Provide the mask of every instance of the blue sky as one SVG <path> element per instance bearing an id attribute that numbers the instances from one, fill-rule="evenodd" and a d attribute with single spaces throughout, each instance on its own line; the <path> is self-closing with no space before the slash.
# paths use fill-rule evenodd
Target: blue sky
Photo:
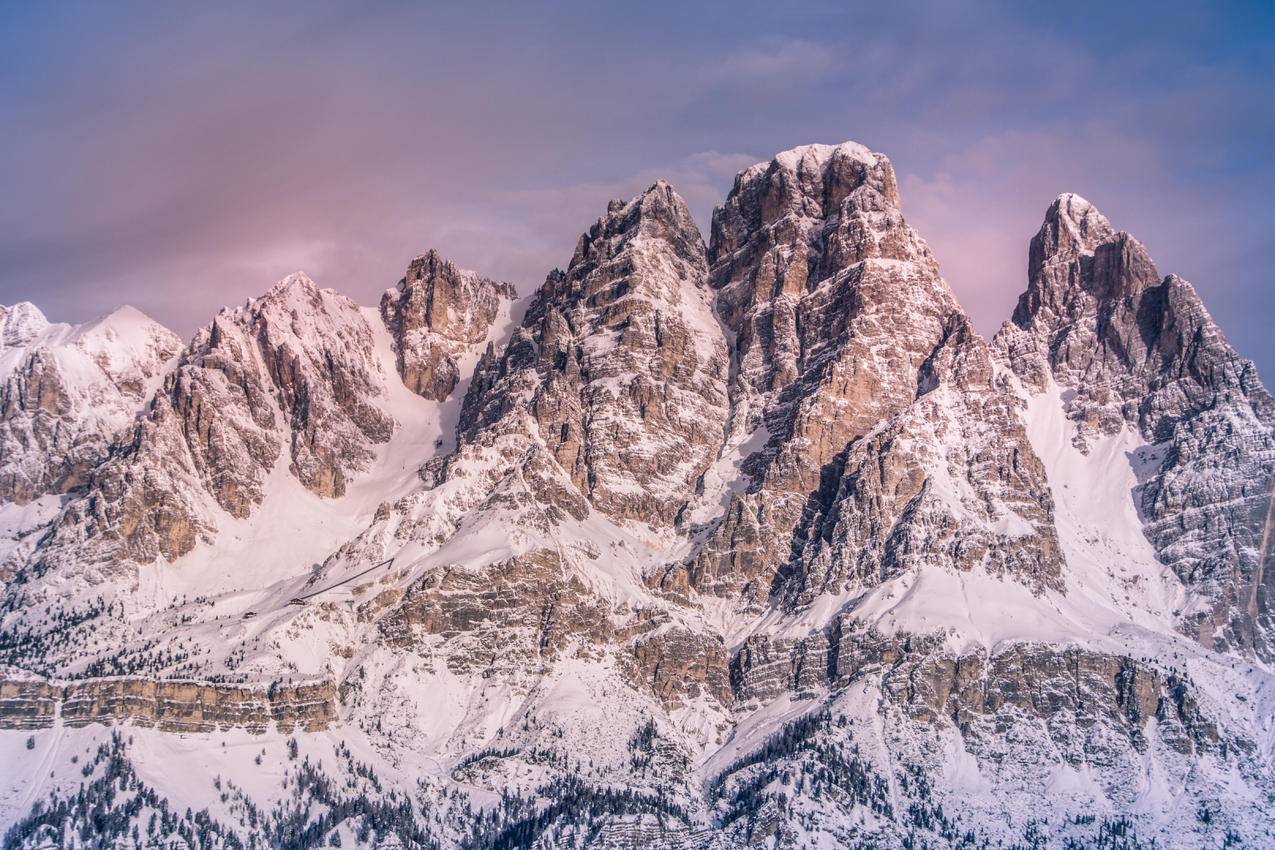
<path id="1" fill-rule="evenodd" d="M 739 168 L 796 144 L 854 139 L 891 156 L 899 175 L 905 213 L 935 250 L 945 275 L 985 333 L 994 332 L 1025 285 L 1026 247 L 1050 201 L 1062 191 L 1078 191 L 1147 245 L 1161 269 L 1191 279 L 1237 348 L 1275 375 L 1275 293 L 1267 255 L 1275 218 L 1275 5 L 1252 3 L 648 3 L 284 4 L 5 3 L 0 4 L 0 301 L 33 300 L 55 319 L 77 321 L 129 302 L 187 335 L 222 305 L 256 294 L 297 267 L 368 304 L 398 279 L 411 256 L 435 246 L 461 264 L 532 289 L 569 257 L 576 238 L 614 197 L 628 197 L 662 175 L 674 183 L 704 224 Z"/>

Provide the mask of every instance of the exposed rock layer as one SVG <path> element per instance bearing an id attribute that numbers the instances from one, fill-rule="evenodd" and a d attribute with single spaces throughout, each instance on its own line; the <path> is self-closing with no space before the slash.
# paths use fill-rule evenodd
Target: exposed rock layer
<path id="1" fill-rule="evenodd" d="M 239 727 L 258 735 L 273 727 L 283 734 L 297 730 L 313 732 L 325 729 L 336 720 L 335 689 L 331 681 L 255 687 L 180 681 L 123 678 L 78 681 L 63 685 L 39 680 L 0 679 L 0 728 L 34 729 L 50 727 L 57 721 L 74 728 L 94 723 L 126 722 L 176 733 L 202 733 Z"/>

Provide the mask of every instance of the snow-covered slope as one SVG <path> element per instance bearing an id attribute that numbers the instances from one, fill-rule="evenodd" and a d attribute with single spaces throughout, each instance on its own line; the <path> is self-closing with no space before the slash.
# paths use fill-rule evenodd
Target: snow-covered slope
<path id="1" fill-rule="evenodd" d="M 798 147 L 740 173 L 705 246 L 681 198 L 663 181 L 629 201 L 613 201 L 522 311 L 511 289 L 425 253 L 373 309 L 296 276 L 212 321 L 133 411 L 144 414 L 17 560 L 0 605 L 0 758 L 20 767 L 0 783 L 0 813 L 12 846 L 79 846 L 80 836 L 194 846 L 625 847 L 1178 847 L 1270 845 L 1275 827 L 1275 681 L 1266 649 L 1272 407 L 1251 366 L 1234 355 L 1185 283 L 1159 278 L 1137 245 L 1073 195 L 1053 205 L 1033 246 L 1028 288 L 1012 321 L 990 345 L 974 332 L 921 237 L 906 225 L 889 160 L 854 143 Z M 4 339 L 35 339 L 31 317 L 14 315 Z"/>

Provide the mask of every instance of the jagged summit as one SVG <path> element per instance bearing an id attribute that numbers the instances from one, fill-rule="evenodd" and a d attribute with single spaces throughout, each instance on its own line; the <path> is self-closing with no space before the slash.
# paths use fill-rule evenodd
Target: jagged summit
<path id="1" fill-rule="evenodd" d="M 665 181 L 659 181 L 629 202 L 615 202 L 579 239 L 566 271 L 553 271 L 535 296 L 504 354 L 480 363 L 460 418 L 461 439 L 485 445 L 512 431 L 526 436 L 536 450 L 547 450 L 557 468 L 597 507 L 609 515 L 664 525 L 672 523 L 693 494 L 696 481 L 718 449 L 726 403 L 727 351 L 721 328 L 713 316 L 707 284 L 703 241 L 686 204 Z M 520 440 L 501 449 L 516 457 L 528 447 Z"/>
<path id="2" fill-rule="evenodd" d="M 7 307 L 0 307 L 0 320 L 3 324 L 0 334 L 0 343 L 7 347 L 26 345 L 48 328 L 50 324 L 41 310 L 31 302 L 23 301 Z"/>
<path id="3" fill-rule="evenodd" d="M 182 344 L 174 334 L 138 310 L 125 306 L 82 326 L 49 322 L 35 305 L 24 302 L 0 310 L 3 323 L 0 363 L 0 501 L 21 505 L 82 487 L 95 466 L 104 460 L 120 431 L 130 427 Z"/>
<path id="4" fill-rule="evenodd" d="M 260 312 L 269 305 L 279 305 L 290 309 L 294 307 L 304 311 L 322 309 L 325 294 L 345 298 L 334 290 L 321 288 L 311 277 L 302 270 L 298 270 L 281 278 L 260 295 L 248 299 L 243 308 Z M 232 308 L 224 308 L 221 312 L 227 313 Z"/>
<path id="5" fill-rule="evenodd" d="M 1143 443 L 1134 496 L 1147 534 L 1161 560 L 1172 567 L 1187 589 L 1188 601 L 1178 612 L 1185 630 L 1209 646 L 1236 646 L 1267 660 L 1275 659 L 1275 617 L 1269 607 L 1271 574 L 1262 565 L 1269 558 L 1268 519 L 1275 477 L 1275 405 L 1252 364 L 1235 353 L 1189 283 L 1173 275 L 1162 278 L 1144 247 L 1126 232 L 1115 231 L 1096 209 L 1074 196 L 1063 196 L 1050 207 L 1031 248 L 1028 285 L 1011 319 L 997 334 L 994 345 L 1023 383 L 1034 393 L 1063 392 L 1062 412 L 1074 425 L 1073 443 L 1085 450 L 1124 435 Z"/>
<path id="6" fill-rule="evenodd" d="M 269 288 L 267 294 L 295 289 L 299 289 L 308 291 L 312 290 L 316 291 L 320 288 L 311 277 L 303 270 L 298 270 L 285 276 Z"/>
<path id="7" fill-rule="evenodd" d="M 812 144 L 799 146 L 779 153 L 769 160 L 760 162 L 744 170 L 741 175 L 750 175 L 767 170 L 772 167 L 777 166 L 793 173 L 823 174 L 834 160 L 845 161 L 852 160 L 860 163 L 867 167 L 876 167 L 882 155 L 872 151 L 862 144 L 852 141 L 848 141 L 838 144 Z"/>

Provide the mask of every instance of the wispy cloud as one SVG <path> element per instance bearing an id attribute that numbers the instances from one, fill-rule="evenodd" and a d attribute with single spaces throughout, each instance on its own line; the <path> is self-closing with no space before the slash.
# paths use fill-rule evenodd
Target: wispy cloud
<path id="1" fill-rule="evenodd" d="M 727 53 L 713 67 L 713 77 L 720 82 L 773 85 L 802 81 L 811 81 L 823 78 L 844 66 L 844 50 L 813 40 L 798 38 L 771 37 Z"/>

